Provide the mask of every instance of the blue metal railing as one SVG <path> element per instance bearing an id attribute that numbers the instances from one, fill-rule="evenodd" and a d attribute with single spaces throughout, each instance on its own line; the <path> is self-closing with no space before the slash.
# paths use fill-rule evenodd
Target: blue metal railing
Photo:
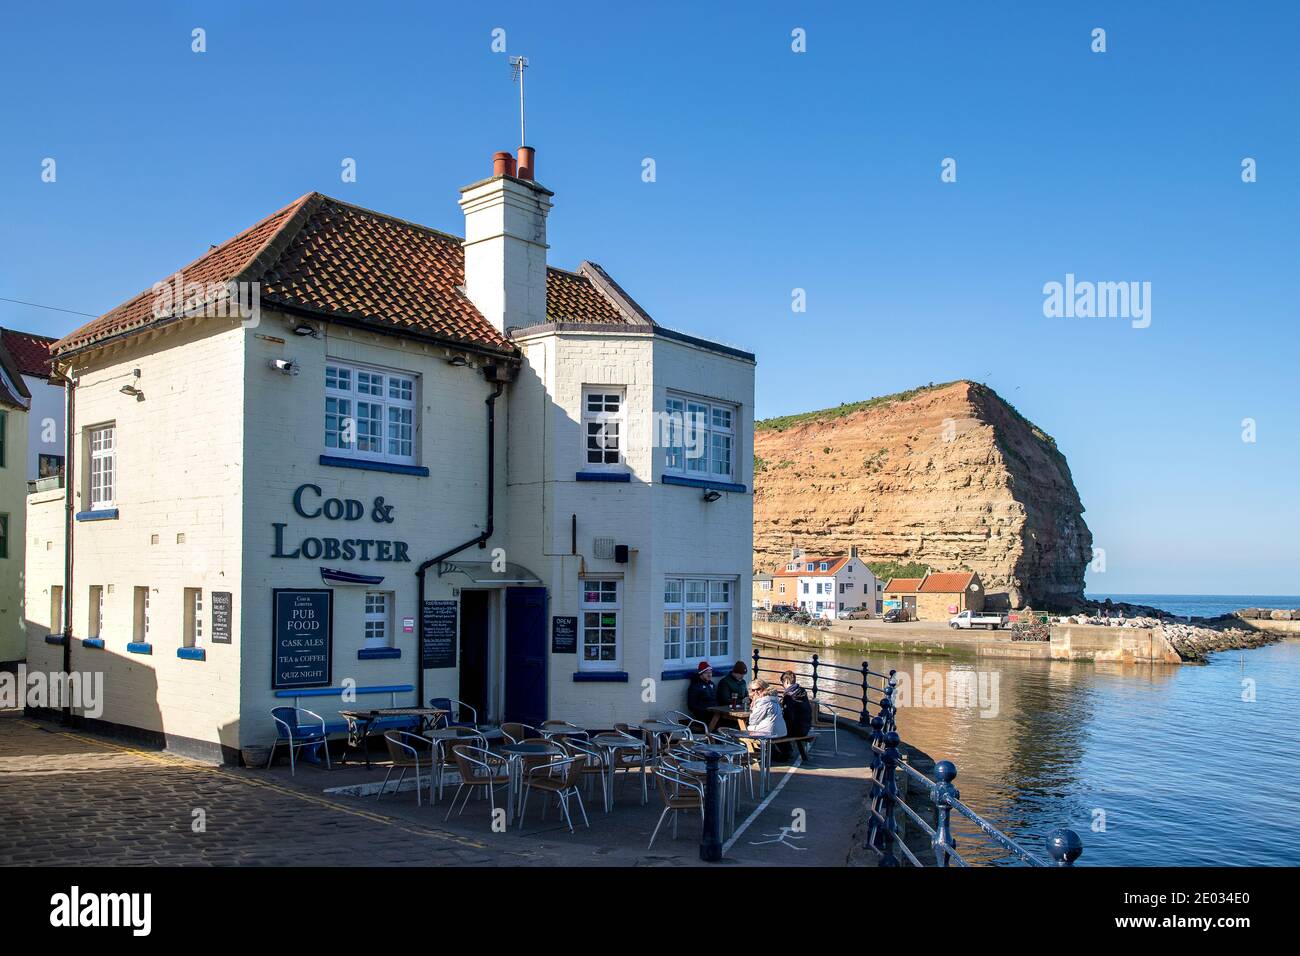
<path id="1" fill-rule="evenodd" d="M 869 728 L 872 754 L 867 847 L 880 854 L 880 866 L 899 866 L 904 862 L 918 867 L 926 865 L 898 834 L 897 814 L 903 814 L 928 836 L 935 866 L 970 866 L 958 850 L 952 823 L 953 811 L 973 825 L 978 834 L 1028 866 L 1070 866 L 1083 853 L 1083 842 L 1075 831 L 1060 827 L 1047 837 L 1046 846 L 1051 863 L 1026 849 L 960 800 L 959 790 L 953 785 L 958 770 L 950 760 L 937 761 L 934 780 L 901 759 L 899 748 L 902 741 L 897 731 L 895 694 L 897 683 L 896 671 L 883 674 L 871 670 L 866 660 L 857 668 L 823 662 L 816 653 L 806 660 L 761 656 L 757 648 L 753 651 L 754 675 L 779 674 L 784 668 L 763 667 L 763 662 L 798 665 L 811 670 L 812 694 L 820 708 L 839 715 L 845 711 L 854 712 L 859 728 Z M 933 825 L 921 816 L 900 794 L 898 770 L 926 791 L 935 810 Z M 876 716 L 869 716 L 869 705 L 878 707 Z M 855 674 L 855 681 L 846 680 L 845 672 Z M 853 686 L 852 693 L 843 688 Z"/>

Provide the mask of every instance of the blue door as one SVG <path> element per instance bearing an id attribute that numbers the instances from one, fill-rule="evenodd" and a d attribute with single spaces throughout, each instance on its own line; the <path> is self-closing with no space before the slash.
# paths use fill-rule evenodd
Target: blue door
<path id="1" fill-rule="evenodd" d="M 547 718 L 547 591 L 541 587 L 513 587 L 506 590 L 506 631 L 504 709 L 504 720 L 521 722 L 536 726 Z"/>

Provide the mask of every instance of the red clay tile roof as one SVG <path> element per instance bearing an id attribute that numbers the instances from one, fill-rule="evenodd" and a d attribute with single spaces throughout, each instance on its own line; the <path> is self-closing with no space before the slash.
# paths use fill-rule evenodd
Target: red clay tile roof
<path id="1" fill-rule="evenodd" d="M 596 290 L 585 276 L 567 271 L 549 268 L 547 278 L 547 319 L 552 322 L 586 324 L 624 324 L 625 320 L 619 310 Z"/>
<path id="2" fill-rule="evenodd" d="M 262 307 L 287 306 L 409 334 L 516 355 L 516 348 L 482 316 L 463 292 L 464 262 L 461 238 L 311 192 L 180 269 L 185 283 L 260 282 Z M 584 274 L 547 269 L 548 321 L 593 324 L 625 324 L 628 320 L 611 299 Z M 153 315 L 154 294 L 150 288 L 54 344 L 56 353 L 142 330 L 161 320 Z"/>
<path id="3" fill-rule="evenodd" d="M 7 329 L 0 329 L 0 339 L 10 355 L 20 375 L 49 379 L 51 372 L 51 347 L 56 339 L 49 337 Z"/>
<path id="4" fill-rule="evenodd" d="M 240 277 L 281 230 L 317 193 L 304 196 L 178 270 L 186 283 L 194 282 L 204 285 L 229 281 Z M 129 332 L 139 331 L 160 321 L 154 314 L 155 294 L 151 287 L 56 342 L 52 350 L 56 354 Z"/>
<path id="5" fill-rule="evenodd" d="M 923 579 L 921 578 L 893 578 L 887 584 L 883 593 L 916 593 Z"/>
<path id="6" fill-rule="evenodd" d="M 1 338 L 0 339 L 0 406 L 12 407 L 18 409 L 29 410 L 31 395 L 21 377 L 17 364 Z"/>
<path id="7" fill-rule="evenodd" d="M 945 572 L 941 573 L 932 573 L 927 576 L 919 589 L 920 593 L 957 593 L 965 591 L 972 582 L 976 575 L 972 572 Z"/>

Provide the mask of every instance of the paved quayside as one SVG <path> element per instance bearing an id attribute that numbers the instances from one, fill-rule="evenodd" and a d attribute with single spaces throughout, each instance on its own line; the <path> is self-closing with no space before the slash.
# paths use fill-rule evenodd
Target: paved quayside
<path id="1" fill-rule="evenodd" d="M 417 807 L 411 790 L 377 799 L 327 794 L 325 790 L 383 780 L 386 768 L 378 761 L 369 771 L 356 763 L 327 772 L 307 765 L 291 777 L 285 760 L 270 771 L 218 767 L 9 713 L 0 716 L 0 864 L 221 865 L 698 865 L 699 820 L 682 817 L 677 841 L 666 824 L 651 852 L 645 848 L 662 806 L 652 788 L 649 804 L 641 807 L 637 780 L 619 777 L 615 809 L 608 815 L 601 811 L 599 796 L 586 800 L 592 827 L 570 835 L 552 807 L 543 821 L 534 796 L 523 832 L 492 833 L 486 801 L 471 801 L 463 815 L 443 824 L 450 793 L 435 807 Z M 833 754 L 829 735 L 820 741 L 808 765 L 773 767 L 770 795 L 761 802 L 742 796 L 735 835 L 721 864 L 843 865 L 869 781 L 867 742 L 841 730 L 838 757 Z M 796 832 L 800 809 L 807 830 Z"/>

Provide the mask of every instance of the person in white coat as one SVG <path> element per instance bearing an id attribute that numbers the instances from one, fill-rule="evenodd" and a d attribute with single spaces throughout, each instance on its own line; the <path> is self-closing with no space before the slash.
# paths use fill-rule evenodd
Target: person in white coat
<path id="1" fill-rule="evenodd" d="M 765 680 L 757 679 L 750 683 L 751 705 L 746 733 L 755 736 L 783 738 L 787 734 L 786 724 L 776 692 Z"/>

